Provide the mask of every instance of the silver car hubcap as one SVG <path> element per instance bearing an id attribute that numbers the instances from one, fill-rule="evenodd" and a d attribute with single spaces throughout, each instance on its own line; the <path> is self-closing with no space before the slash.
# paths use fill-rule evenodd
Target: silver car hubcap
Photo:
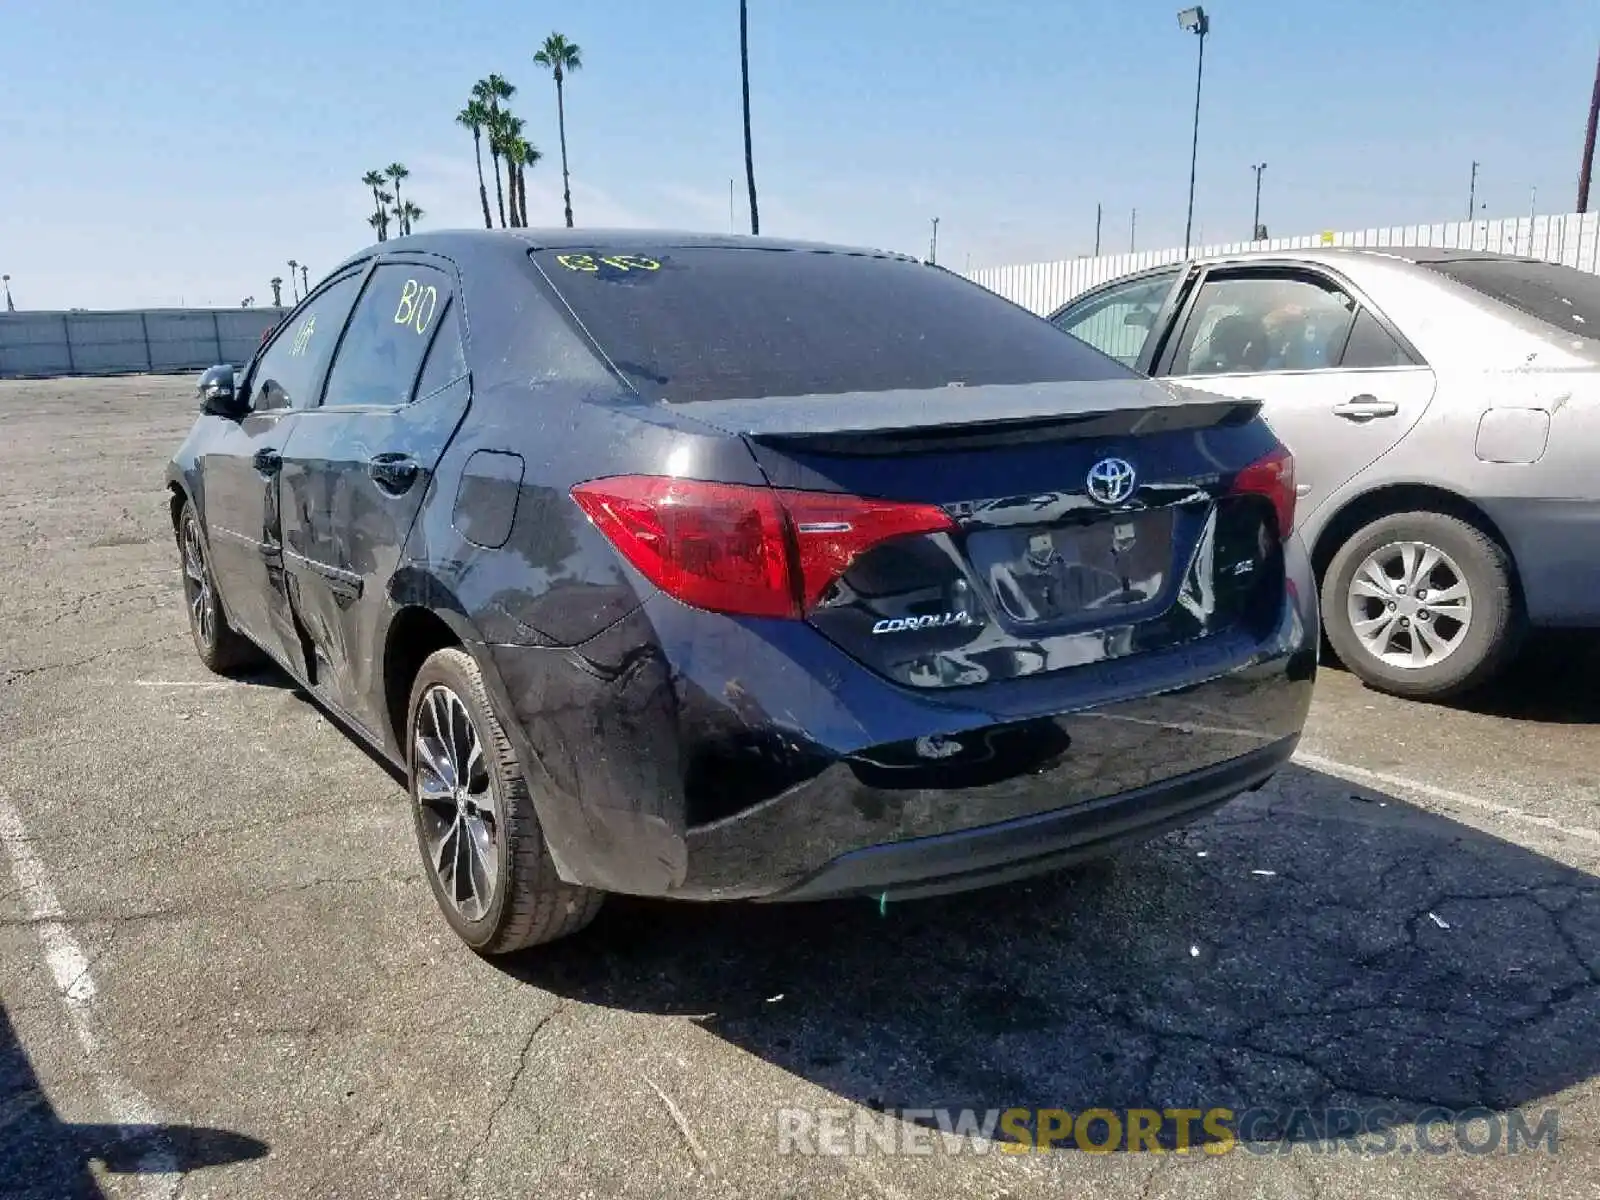
<path id="1" fill-rule="evenodd" d="M 185 522 L 183 533 L 183 561 L 185 593 L 189 607 L 192 625 L 201 642 L 209 646 L 213 639 L 215 619 L 212 600 L 212 587 L 197 523 L 192 518 Z"/>
<path id="2" fill-rule="evenodd" d="M 1421 542 L 1405 541 L 1388 544 L 1367 555 L 1356 571 L 1348 592 L 1348 615 L 1354 634 L 1369 654 L 1390 666 L 1411 669 L 1430 667 L 1442 662 L 1460 647 L 1470 626 L 1472 604 L 1470 590 L 1458 564 L 1439 548 Z"/>
<path id="3" fill-rule="evenodd" d="M 448 686 L 435 684 L 423 694 L 415 723 L 414 744 L 416 802 L 429 864 L 451 904 L 468 921 L 481 920 L 491 907 L 498 886 L 497 843 L 501 833 L 499 808 L 481 744 L 464 702 Z"/>

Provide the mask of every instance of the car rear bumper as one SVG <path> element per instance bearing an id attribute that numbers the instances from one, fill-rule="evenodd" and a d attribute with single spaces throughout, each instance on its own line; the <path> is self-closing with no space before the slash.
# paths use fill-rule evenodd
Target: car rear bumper
<path id="1" fill-rule="evenodd" d="M 1600 628 L 1600 500 L 1512 498 L 1483 500 L 1484 509 L 1505 537 L 1512 552 L 1530 621 L 1537 626 Z"/>
<path id="2" fill-rule="evenodd" d="M 1215 765 L 1116 794 L 1034 815 L 971 829 L 867 847 L 840 855 L 807 879 L 768 898 L 775 901 L 814 900 L 865 894 L 896 899 L 946 894 L 1006 882 L 1104 855 L 1188 823 L 1244 792 L 1258 788 L 1293 755 L 1298 738 L 1292 736 Z"/>
<path id="3" fill-rule="evenodd" d="M 1099 853 L 1183 822 L 1265 779 L 1290 753 L 1309 710 L 1316 663 L 1317 616 L 1309 572 L 1297 547 L 1291 577 L 1297 581 L 1272 632 L 1225 631 L 1169 650 L 1101 661 L 1021 680 L 927 692 L 888 683 L 799 622 L 743 620 L 690 610 L 659 595 L 580 647 L 476 646 L 498 708 L 527 769 L 545 838 L 562 878 L 609 891 L 697 899 L 802 899 L 859 892 L 905 895 L 996 882 Z"/>

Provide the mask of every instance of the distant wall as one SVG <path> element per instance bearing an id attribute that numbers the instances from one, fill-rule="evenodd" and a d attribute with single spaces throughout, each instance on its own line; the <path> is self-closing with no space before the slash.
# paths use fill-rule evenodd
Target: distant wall
<path id="1" fill-rule="evenodd" d="M 145 310 L 0 313 L 0 378 L 197 371 L 219 363 L 244 364 L 256 350 L 265 331 L 281 319 L 285 309 L 252 307 L 221 309 L 151 309 Z"/>
<path id="2" fill-rule="evenodd" d="M 1257 250 L 1292 250 L 1323 246 L 1386 247 L 1436 247 L 1477 250 L 1539 258 L 1600 274 L 1600 212 L 1400 226 L 1277 238 L 1261 242 L 1239 242 L 1199 246 L 1192 251 L 1195 256 L 1225 255 Z M 970 279 L 1043 316 L 1076 296 L 1106 281 L 1149 267 L 1184 261 L 1187 256 L 1181 247 L 969 271 Z"/>

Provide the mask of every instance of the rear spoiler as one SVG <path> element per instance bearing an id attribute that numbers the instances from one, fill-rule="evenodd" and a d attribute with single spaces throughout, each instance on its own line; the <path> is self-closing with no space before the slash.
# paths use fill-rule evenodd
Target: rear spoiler
<path id="1" fill-rule="evenodd" d="M 1021 439 L 1043 436 L 1051 439 L 1129 436 L 1242 423 L 1257 415 L 1259 401 L 1223 397 L 1165 385 L 1141 378 L 828 394 L 746 400 L 689 401 L 671 406 L 675 415 L 690 418 L 721 432 L 771 443 L 800 442 L 823 450 L 819 442 L 834 443 L 842 451 L 849 443 L 870 440 L 880 452 L 886 439 L 915 445 L 985 434 L 1012 434 Z"/>

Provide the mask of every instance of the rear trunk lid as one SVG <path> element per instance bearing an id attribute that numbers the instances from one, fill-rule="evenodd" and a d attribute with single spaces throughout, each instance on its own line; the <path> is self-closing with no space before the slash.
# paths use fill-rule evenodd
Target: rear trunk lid
<path id="1" fill-rule="evenodd" d="M 674 412 L 744 439 L 774 487 L 940 506 L 955 522 L 951 531 L 895 538 L 860 553 L 806 614 L 812 626 L 873 670 L 910 687 L 943 688 L 1025 676 L 1132 654 L 1153 652 L 1244 625 L 1266 632 L 1281 607 L 1283 576 L 1273 499 L 1251 490 L 1251 466 L 1278 448 L 1252 403 L 1175 391 L 1141 378 L 679 403 Z"/>

